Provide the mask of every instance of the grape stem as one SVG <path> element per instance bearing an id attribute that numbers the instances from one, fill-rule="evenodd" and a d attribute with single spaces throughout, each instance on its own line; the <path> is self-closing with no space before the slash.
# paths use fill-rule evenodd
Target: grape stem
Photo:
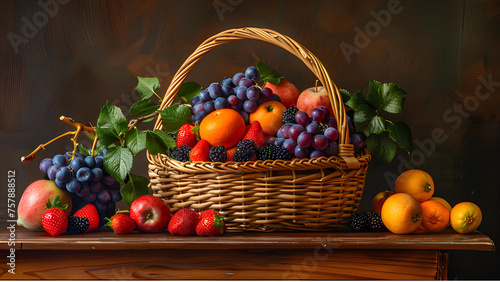
<path id="1" fill-rule="evenodd" d="M 133 128 L 139 123 L 150 118 L 157 116 L 159 113 L 160 112 L 156 111 L 153 113 L 148 115 L 135 119 L 130 120 L 128 125 L 128 129 L 127 132 L 131 130 Z"/>
<path id="2" fill-rule="evenodd" d="M 46 143 L 40 145 L 32 152 L 29 155 L 21 157 L 21 162 L 25 162 L 26 160 L 33 161 L 35 157 L 35 154 L 41 150 L 45 149 L 46 146 L 63 137 L 68 136 L 74 136 L 70 139 L 73 141 L 74 147 L 73 152 L 73 156 L 75 155 L 77 148 L 78 144 L 77 140 L 80 133 L 84 131 L 94 134 L 96 133 L 93 127 L 84 125 L 80 123 L 75 122 L 71 117 L 60 116 L 60 120 L 65 122 L 75 127 L 77 129 L 74 131 L 70 131 L 62 134 L 54 138 Z M 93 149 L 97 140 L 95 138 L 94 142 Z"/>

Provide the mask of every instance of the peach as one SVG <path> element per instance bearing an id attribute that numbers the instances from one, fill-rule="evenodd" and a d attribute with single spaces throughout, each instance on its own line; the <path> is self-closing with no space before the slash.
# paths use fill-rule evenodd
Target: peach
<path id="1" fill-rule="evenodd" d="M 330 116 L 333 116 L 333 112 L 332 107 L 330 100 L 330 96 L 322 85 L 317 87 L 312 87 L 305 90 L 301 93 L 297 101 L 297 107 L 298 109 L 307 113 L 311 116 L 312 110 L 320 106 L 325 106 L 330 112 Z"/>

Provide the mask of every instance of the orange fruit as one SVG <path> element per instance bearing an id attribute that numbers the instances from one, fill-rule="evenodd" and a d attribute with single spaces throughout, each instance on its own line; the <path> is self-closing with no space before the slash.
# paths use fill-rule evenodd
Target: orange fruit
<path id="1" fill-rule="evenodd" d="M 418 229 L 422 221 L 422 208 L 420 203 L 416 198 L 409 194 L 405 193 L 396 193 L 388 198 L 382 206 L 381 215 L 384 225 L 392 232 L 398 234 L 405 234 L 412 233 Z"/>
<path id="2" fill-rule="evenodd" d="M 435 201 L 442 204 L 443 205 L 447 208 L 450 213 L 452 209 L 452 208 L 450 204 L 444 199 L 440 197 L 431 197 L 429 200 Z"/>
<path id="3" fill-rule="evenodd" d="M 244 118 L 236 111 L 231 109 L 221 109 L 212 112 L 205 117 L 200 124 L 199 128 L 199 132 L 201 139 L 205 139 L 212 147 L 219 146 L 223 146 L 226 148 L 234 147 L 243 137 L 246 130 Z"/>
<path id="4" fill-rule="evenodd" d="M 287 108 L 291 106 L 295 106 L 297 103 L 298 98 L 301 93 L 301 91 L 292 83 L 291 82 L 284 79 L 281 79 L 279 84 L 277 85 L 270 83 L 271 82 L 266 82 L 263 87 L 267 87 L 271 89 L 273 93 L 279 96 L 281 100 L 281 103 L 287 107 Z"/>
<path id="5" fill-rule="evenodd" d="M 453 207 L 450 214 L 450 219 L 452 228 L 459 233 L 469 233 L 477 229 L 480 224 L 482 220 L 482 213 L 480 208 L 475 204 L 471 202 L 461 202 Z"/>
<path id="6" fill-rule="evenodd" d="M 265 135 L 275 136 L 283 124 L 282 120 L 283 114 L 286 108 L 283 104 L 277 101 L 269 101 L 260 105 L 254 112 L 250 113 L 249 118 L 249 123 L 251 124 L 255 121 L 259 121 L 260 124 Z"/>
<path id="7" fill-rule="evenodd" d="M 446 207 L 442 204 L 431 200 L 429 200 L 421 203 L 422 211 L 422 217 L 423 219 L 420 228 L 428 232 L 437 232 L 441 231 L 446 228 L 449 224 L 450 217 L 450 213 Z"/>
<path id="8" fill-rule="evenodd" d="M 419 202 L 423 202 L 431 198 L 434 192 L 434 184 L 433 180 L 430 175 L 426 172 L 422 170 L 416 169 L 411 169 L 400 174 L 396 180 L 395 185 L 395 193 L 407 193 L 413 195 Z"/>

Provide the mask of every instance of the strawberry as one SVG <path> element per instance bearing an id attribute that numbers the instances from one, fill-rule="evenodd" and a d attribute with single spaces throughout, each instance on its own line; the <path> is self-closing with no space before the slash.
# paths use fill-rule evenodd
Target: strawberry
<path id="1" fill-rule="evenodd" d="M 59 196 L 56 196 L 51 204 L 50 199 L 47 200 L 46 208 L 42 215 L 42 225 L 45 231 L 47 231 L 50 235 L 55 236 L 63 234 L 66 230 L 68 225 L 68 217 L 64 210 L 69 206 L 66 204 L 63 206 Z"/>
<path id="2" fill-rule="evenodd" d="M 191 149 L 190 153 L 190 157 L 191 161 L 195 161 L 208 162 L 210 161 L 209 154 L 210 146 L 207 140 L 203 139 L 201 139 L 201 140 L 197 142 L 195 146 Z"/>
<path id="3" fill-rule="evenodd" d="M 192 235 L 196 234 L 196 227 L 200 219 L 200 215 L 196 212 L 190 209 L 186 208 L 182 208 L 175 213 L 171 218 L 168 225 L 168 230 L 171 234 L 178 235 Z"/>
<path id="4" fill-rule="evenodd" d="M 196 233 L 200 236 L 214 236 L 219 235 L 224 233 L 225 228 L 225 224 L 223 220 L 224 216 L 220 216 L 218 212 L 214 210 L 205 210 L 200 215 L 201 219 L 200 220 L 196 227 Z"/>
<path id="5" fill-rule="evenodd" d="M 104 218 L 109 221 L 105 225 L 113 229 L 116 234 L 125 234 L 133 232 L 136 228 L 136 224 L 134 220 L 131 219 L 128 215 L 117 213 L 111 219 L 107 218 Z"/>
<path id="6" fill-rule="evenodd" d="M 227 155 L 227 159 L 226 162 L 231 161 L 233 161 L 233 157 L 236 151 L 236 147 L 233 147 L 227 150 L 226 151 Z"/>
<path id="7" fill-rule="evenodd" d="M 191 124 L 185 124 L 180 127 L 180 128 L 177 134 L 176 143 L 176 148 L 178 148 L 183 145 L 187 145 L 192 148 L 195 146 L 198 141 L 197 139 L 197 135 L 196 133 L 198 128 Z"/>
<path id="8" fill-rule="evenodd" d="M 83 217 L 88 219 L 90 224 L 89 229 L 85 232 L 93 231 L 97 229 L 99 225 L 99 216 L 97 210 L 93 204 L 87 204 L 76 212 L 73 216 L 78 217 Z"/>
<path id="9" fill-rule="evenodd" d="M 263 132 L 261 125 L 259 121 L 254 121 L 250 126 L 246 134 L 243 138 L 242 140 L 249 139 L 254 141 L 258 148 L 265 144 L 266 140 L 266 138 Z"/>

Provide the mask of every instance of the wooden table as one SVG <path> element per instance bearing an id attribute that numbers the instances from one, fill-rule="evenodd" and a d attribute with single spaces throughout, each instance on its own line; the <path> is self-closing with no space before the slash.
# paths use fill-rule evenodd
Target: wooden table
<path id="1" fill-rule="evenodd" d="M 1 279 L 152 279 L 173 280 L 188 279 L 267 279 L 299 279 L 332 280 L 365 279 L 430 280 L 447 278 L 448 250 L 477 250 L 494 251 L 494 244 L 489 237 L 478 232 L 459 234 L 450 229 L 437 234 L 422 234 L 398 235 L 386 232 L 380 233 L 357 233 L 345 232 L 323 233 L 227 233 L 220 237 L 175 236 L 168 234 L 139 234 L 117 235 L 107 230 L 83 235 L 50 237 L 47 233 L 26 231 L 17 227 L 15 234 L 15 274 L 8 273 L 9 265 L 2 263 L 0 267 Z M 10 254 L 9 230 L 1 230 L 0 235 L 0 247 L 4 258 Z"/>

